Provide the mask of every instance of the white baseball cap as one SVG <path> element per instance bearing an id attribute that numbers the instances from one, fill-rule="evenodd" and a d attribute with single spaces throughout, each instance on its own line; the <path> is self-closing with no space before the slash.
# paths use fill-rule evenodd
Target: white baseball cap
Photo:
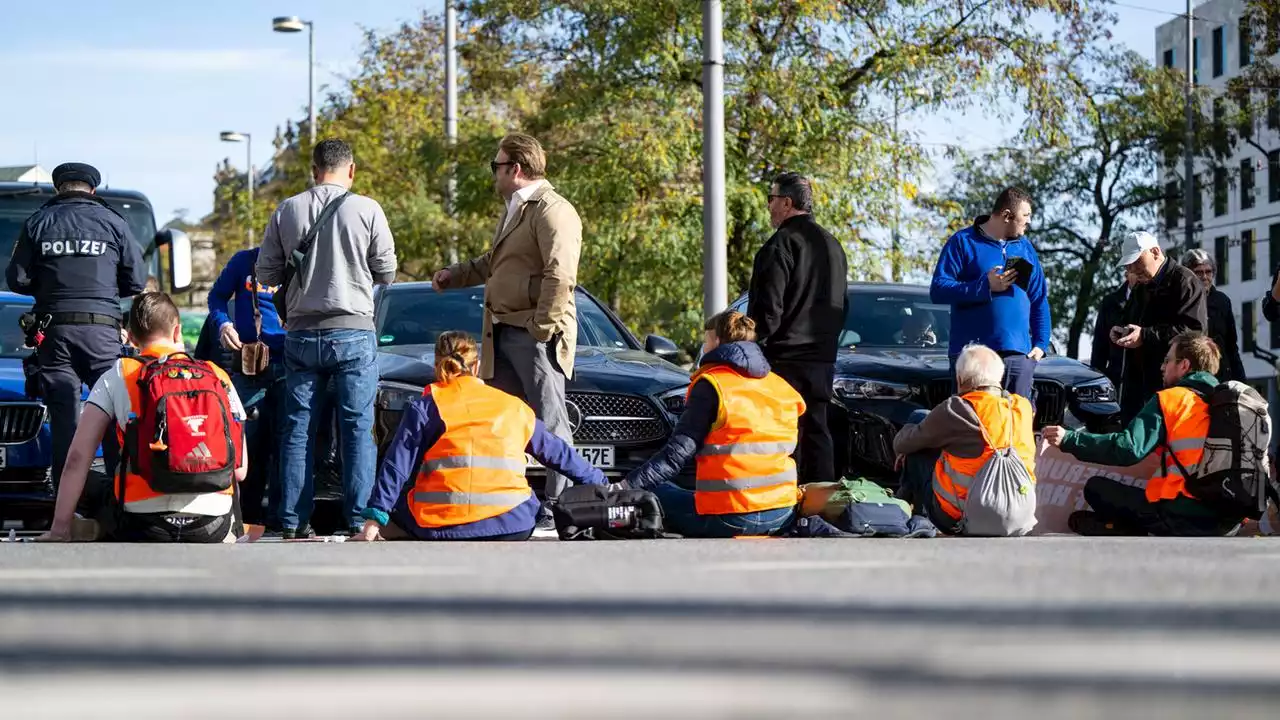
<path id="1" fill-rule="evenodd" d="M 1153 234 L 1143 231 L 1137 231 L 1126 236 L 1122 249 L 1122 254 L 1119 265 L 1125 267 L 1136 261 L 1143 252 L 1153 248 L 1159 247 L 1159 242 Z"/>

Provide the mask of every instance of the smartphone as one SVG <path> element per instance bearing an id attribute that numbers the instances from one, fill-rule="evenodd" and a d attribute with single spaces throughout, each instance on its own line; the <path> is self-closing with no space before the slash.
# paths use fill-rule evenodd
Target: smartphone
<path id="1" fill-rule="evenodd" d="M 1030 261 L 1022 257 L 1007 257 L 1005 267 L 1006 270 L 1014 269 L 1017 273 L 1015 284 L 1025 291 L 1027 290 L 1030 278 L 1033 272 L 1033 267 Z"/>

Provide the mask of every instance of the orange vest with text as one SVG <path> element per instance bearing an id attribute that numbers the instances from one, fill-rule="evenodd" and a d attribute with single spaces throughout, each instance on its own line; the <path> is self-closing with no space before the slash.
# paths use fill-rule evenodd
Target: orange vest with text
<path id="1" fill-rule="evenodd" d="M 762 378 L 748 377 L 725 365 L 711 365 L 696 373 L 690 386 L 699 381 L 709 382 L 719 397 L 718 415 L 696 458 L 695 508 L 699 515 L 717 515 L 755 512 L 794 506 L 798 499 L 796 464 L 791 457 L 798 439 L 798 420 L 805 410 L 803 399 L 784 379 L 772 373 Z"/>
<path id="2" fill-rule="evenodd" d="M 1184 387 L 1176 387 L 1163 390 L 1157 393 L 1165 427 L 1167 448 L 1161 447 L 1161 467 L 1146 486 L 1146 497 L 1149 502 L 1174 499 L 1181 495 L 1192 497 L 1185 489 L 1185 477 L 1173 458 L 1169 456 L 1170 451 L 1188 472 L 1194 473 L 1203 456 L 1210 423 L 1208 404 L 1192 390 Z"/>
<path id="3" fill-rule="evenodd" d="M 126 465 L 121 502 L 125 504 L 140 502 L 163 496 L 165 494 L 153 489 L 144 477 L 132 472 Z M 135 417 L 140 414 L 140 389 L 138 383 L 138 378 L 143 366 L 142 362 L 134 358 L 120 358 L 123 383 L 128 392 L 131 416 Z M 149 358 L 157 358 L 183 349 L 173 347 L 168 344 L 154 344 L 142 348 L 139 354 Z M 232 384 L 227 374 L 219 367 L 212 363 L 206 363 L 225 387 L 232 388 Z M 125 448 L 125 431 L 118 423 L 118 419 L 112 419 L 116 426 L 118 447 Z M 233 495 L 235 483 L 218 493 L 222 494 Z M 237 466 L 240 459 L 238 455 L 236 461 Z"/>
<path id="4" fill-rule="evenodd" d="M 1036 453 L 1034 427 L 1034 410 L 1027 399 L 1019 395 L 1003 397 L 980 391 L 973 391 L 961 397 L 973 407 L 986 435 L 986 446 L 981 455 L 974 458 L 965 458 L 943 451 L 935 467 L 934 480 L 934 492 L 940 507 L 946 515 L 956 520 L 962 520 L 964 506 L 972 480 L 994 453 L 994 449 L 1008 448 L 1011 428 L 1013 440 L 1012 446 L 1034 482 Z M 1009 410 L 1012 397 L 1012 412 Z"/>
<path id="5" fill-rule="evenodd" d="M 437 528 L 471 523 L 501 515 L 527 501 L 532 493 L 525 476 L 527 462 L 525 451 L 534 433 L 536 421 L 534 411 L 518 399 L 488 386 L 474 376 L 463 376 L 444 384 L 432 384 L 426 391 L 434 400 L 445 429 L 440 438 L 424 453 L 414 486 L 408 496 L 408 509 L 420 527 Z"/>

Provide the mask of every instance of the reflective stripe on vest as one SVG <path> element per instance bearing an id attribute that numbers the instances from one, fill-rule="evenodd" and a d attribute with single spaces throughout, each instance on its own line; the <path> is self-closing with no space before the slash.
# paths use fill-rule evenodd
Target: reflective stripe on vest
<path id="1" fill-rule="evenodd" d="M 166 495 L 154 490 L 144 478 L 126 468 L 123 503 L 126 511 L 143 513 L 160 511 L 149 506 L 149 502 Z M 127 390 L 131 417 L 140 417 L 140 390 L 138 380 L 144 362 L 135 358 L 120 358 L 119 363 L 123 387 Z M 142 348 L 138 353 L 144 358 L 158 358 L 177 353 L 185 353 L 185 347 L 168 343 L 156 343 Z M 207 363 L 215 375 L 228 389 L 233 387 L 230 379 L 221 368 L 211 363 Z M 118 447 L 125 448 L 125 432 L 115 419 Z M 223 494 L 232 496 L 235 485 L 234 481 L 232 486 L 209 495 Z M 117 487 L 113 481 L 113 494 Z"/>
<path id="2" fill-rule="evenodd" d="M 1035 460 L 1034 411 L 1027 399 L 1017 395 L 1012 396 L 1012 417 L 1009 411 L 1009 399 L 981 391 L 974 391 L 961 396 L 974 410 L 989 439 L 1001 450 L 1012 449 L 1026 468 L 1033 482 L 1035 481 Z M 976 458 L 965 458 L 943 451 L 935 467 L 933 487 L 934 494 L 940 508 L 947 516 L 955 520 L 962 520 L 964 506 L 972 480 L 996 451 L 984 437 L 984 451 Z M 1013 444 L 1009 446 L 1010 423 L 1012 423 Z"/>
<path id="3" fill-rule="evenodd" d="M 1175 387 L 1160 391 L 1157 395 L 1165 427 L 1165 441 L 1167 448 L 1161 448 L 1161 467 L 1146 485 L 1146 497 L 1149 502 L 1174 499 L 1181 495 L 1192 497 L 1185 489 L 1186 478 L 1178 463 L 1185 467 L 1187 472 L 1194 474 L 1203 457 L 1209 426 L 1209 405 L 1194 391 L 1185 387 Z M 1170 451 L 1174 457 L 1169 457 Z"/>
<path id="4" fill-rule="evenodd" d="M 702 368 L 692 382 L 709 382 L 718 395 L 719 413 L 696 458 L 695 507 L 699 515 L 720 515 L 762 511 L 794 506 L 798 498 L 796 466 L 790 455 L 794 452 L 798 436 L 798 418 L 804 411 L 804 402 L 788 383 L 772 373 L 762 378 L 747 377 L 726 366 L 714 365 Z"/>
<path id="5" fill-rule="evenodd" d="M 520 400 L 486 385 L 476 377 L 464 376 L 443 385 L 431 385 L 424 394 L 432 396 L 445 430 L 432 446 L 424 451 L 408 504 L 410 513 L 421 527 L 445 527 L 480 521 L 500 515 L 527 501 L 533 495 L 525 478 L 526 465 L 525 450 L 533 434 L 536 422 L 533 411 Z"/>

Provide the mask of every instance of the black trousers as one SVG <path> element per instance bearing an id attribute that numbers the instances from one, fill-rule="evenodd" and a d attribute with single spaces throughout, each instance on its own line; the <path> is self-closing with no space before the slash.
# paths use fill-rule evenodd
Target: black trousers
<path id="1" fill-rule="evenodd" d="M 828 424 L 828 409 L 831 401 L 834 376 L 834 363 L 776 360 L 770 360 L 773 372 L 788 382 L 802 397 L 806 405 L 806 411 L 799 419 L 799 441 L 795 456 L 800 483 L 819 482 L 832 482 L 836 480 L 833 441 Z"/>
<path id="2" fill-rule="evenodd" d="M 1213 537 L 1227 535 L 1239 522 L 1239 518 L 1229 519 L 1215 514 L 1197 501 L 1184 497 L 1152 503 L 1147 500 L 1144 489 L 1127 485 L 1109 478 L 1094 476 L 1087 481 L 1083 491 L 1084 497 L 1100 520 L 1109 523 L 1124 534 L 1139 536 Z"/>
<path id="3" fill-rule="evenodd" d="M 118 328 L 102 325 L 52 325 L 47 331 L 37 350 L 39 364 L 37 376 L 43 400 L 48 410 L 52 449 L 51 478 L 55 488 L 59 485 L 61 473 L 79 420 L 82 383 L 91 388 L 106 371 L 110 370 L 121 355 L 120 335 Z M 103 453 L 107 474 L 114 472 L 118 458 L 115 432 L 107 432 L 103 442 Z"/>

